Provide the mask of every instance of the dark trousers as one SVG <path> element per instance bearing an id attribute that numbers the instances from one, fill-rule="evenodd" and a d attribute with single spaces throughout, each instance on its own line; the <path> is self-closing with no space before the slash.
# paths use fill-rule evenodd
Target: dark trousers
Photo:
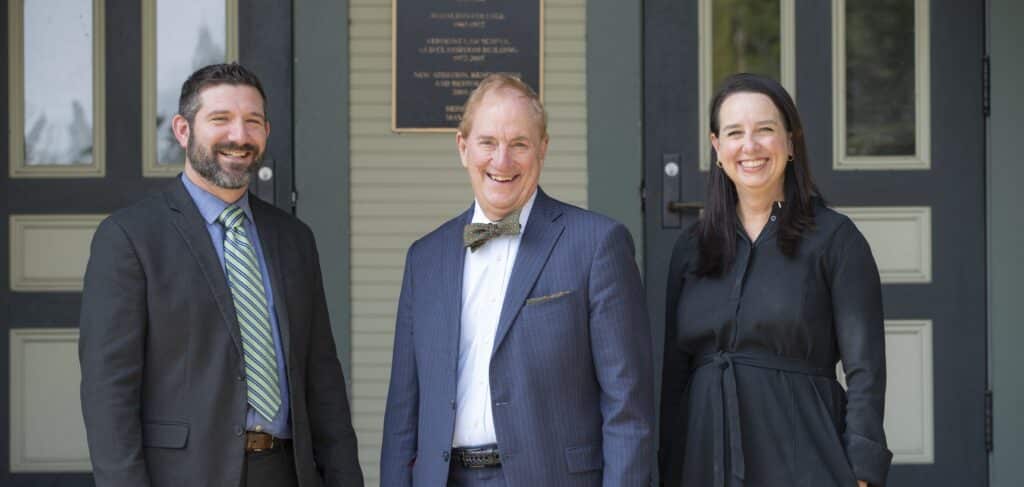
<path id="1" fill-rule="evenodd" d="M 245 465 L 242 482 L 242 487 L 297 487 L 298 483 L 291 442 L 286 440 L 281 447 L 266 451 L 246 453 Z"/>
<path id="2" fill-rule="evenodd" d="M 447 487 L 508 487 L 501 467 L 494 467 L 478 469 L 468 469 L 463 467 L 457 462 L 450 462 L 450 468 Z"/>

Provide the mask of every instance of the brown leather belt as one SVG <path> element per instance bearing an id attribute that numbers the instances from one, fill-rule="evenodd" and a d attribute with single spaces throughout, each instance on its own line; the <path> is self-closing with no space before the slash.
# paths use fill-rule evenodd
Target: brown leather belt
<path id="1" fill-rule="evenodd" d="M 285 439 L 277 438 L 269 434 L 260 432 L 247 431 L 245 436 L 246 440 L 245 449 L 247 453 L 267 451 L 283 447 L 289 440 Z"/>

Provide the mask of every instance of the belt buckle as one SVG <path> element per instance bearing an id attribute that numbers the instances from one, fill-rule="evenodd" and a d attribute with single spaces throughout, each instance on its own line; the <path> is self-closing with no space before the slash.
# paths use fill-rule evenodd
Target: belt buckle
<path id="1" fill-rule="evenodd" d="M 271 435 L 270 441 L 270 445 L 266 448 L 254 448 L 252 451 L 256 453 L 273 450 L 275 448 L 276 444 L 276 438 L 272 436 Z"/>
<path id="2" fill-rule="evenodd" d="M 492 447 L 487 447 L 483 448 L 465 448 L 461 449 L 459 456 L 460 463 L 462 464 L 463 468 L 476 470 L 477 469 L 483 469 L 500 466 L 500 454 L 496 448 Z"/>
<path id="3" fill-rule="evenodd" d="M 484 459 L 479 457 L 474 458 L 470 458 L 463 454 L 462 461 L 462 466 L 467 469 L 473 470 L 484 469 L 488 467 L 485 463 Z"/>
<path id="4" fill-rule="evenodd" d="M 265 437 L 269 437 L 270 443 L 268 447 L 264 448 L 260 448 L 254 447 L 248 450 L 249 452 L 256 453 L 273 450 L 277 445 L 277 438 L 272 435 L 266 433 L 258 432 L 248 432 L 247 437 L 249 433 L 255 433 L 256 438 Z"/>

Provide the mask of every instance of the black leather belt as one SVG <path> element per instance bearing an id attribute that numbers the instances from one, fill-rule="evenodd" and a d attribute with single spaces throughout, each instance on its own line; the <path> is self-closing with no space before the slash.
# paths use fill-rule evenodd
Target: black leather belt
<path id="1" fill-rule="evenodd" d="M 500 455 L 496 444 L 471 447 L 459 447 L 453 448 L 451 454 L 452 460 L 467 469 L 478 469 L 500 467 L 501 465 Z"/>

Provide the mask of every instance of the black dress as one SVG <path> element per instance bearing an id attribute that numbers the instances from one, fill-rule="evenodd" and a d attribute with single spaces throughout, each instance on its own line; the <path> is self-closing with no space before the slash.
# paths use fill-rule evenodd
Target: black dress
<path id="1" fill-rule="evenodd" d="M 886 377 L 882 304 L 879 275 L 867 241 L 847 217 L 817 204 L 813 228 L 805 232 L 795 257 L 783 256 L 776 241 L 778 205 L 757 240 L 752 244 L 744 231 L 738 227 L 736 261 L 718 278 L 698 278 L 693 274 L 698 258 L 697 238 L 687 230 L 676 243 L 669 275 L 661 415 L 661 474 L 665 486 L 772 486 L 856 486 L 858 478 L 878 487 L 884 485 L 891 459 L 882 426 Z M 842 359 L 848 391 L 836 381 L 836 364 Z"/>

